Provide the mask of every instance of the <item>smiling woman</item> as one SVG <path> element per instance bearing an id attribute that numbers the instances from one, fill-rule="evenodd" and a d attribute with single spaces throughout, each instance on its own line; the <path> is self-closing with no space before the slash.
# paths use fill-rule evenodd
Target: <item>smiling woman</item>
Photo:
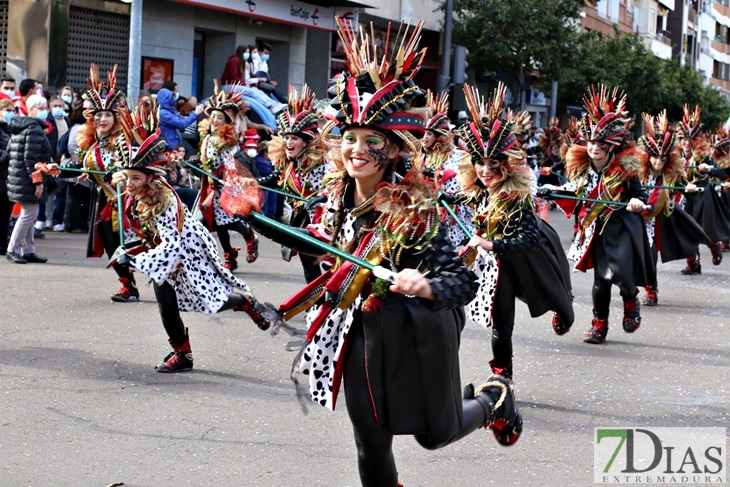
<path id="1" fill-rule="evenodd" d="M 475 296 L 474 276 L 455 255 L 438 217 L 438 203 L 433 185 L 422 176 L 422 150 L 417 137 L 423 136 L 424 119 L 409 109 L 414 97 L 424 94 L 413 81 L 425 52 L 417 50 L 420 28 L 401 28 L 393 45 L 402 46 L 386 55 L 363 48 L 372 44 L 365 30 L 356 35 L 344 21 L 339 30 L 351 70 L 343 73 L 330 90 L 337 119 L 323 129 L 323 137 L 331 147 L 332 173 L 325 178 L 325 201 L 316 210 L 313 222 L 304 231 L 360 258 L 394 271 L 392 284 L 349 262 L 338 261 L 322 276 L 279 307 L 286 319 L 309 307 L 307 340 L 293 366 L 308 382 L 310 399 L 333 410 L 343 378 L 346 385 L 344 394 L 357 445 L 360 478 L 364 487 L 395 487 L 399 484 L 392 448 L 393 435 L 412 434 L 424 448 L 435 449 L 457 440 L 483 426 L 498 429 L 500 438 L 516 440 L 522 427 L 506 378 L 495 376 L 463 400 L 460 383 L 458 349 L 464 321 L 463 305 Z M 302 252 L 320 255 L 320 251 L 300 243 L 278 231 L 258 227 L 261 233 Z M 412 157 L 410 170 L 406 169 L 402 154 Z M 342 137 L 330 135 L 333 127 L 337 125 Z"/>

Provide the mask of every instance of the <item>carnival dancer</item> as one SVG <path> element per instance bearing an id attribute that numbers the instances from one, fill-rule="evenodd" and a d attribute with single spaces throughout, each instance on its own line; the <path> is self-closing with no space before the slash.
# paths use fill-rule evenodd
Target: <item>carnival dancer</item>
<path id="1" fill-rule="evenodd" d="M 454 146 L 454 136 L 448 116 L 449 105 L 448 100 L 448 94 L 444 92 L 437 96 L 428 91 L 426 97 L 429 115 L 426 121 L 424 135 L 421 141 L 425 157 L 423 174 L 434 182 L 437 188 L 442 192 L 440 199 L 451 207 L 459 220 L 472 234 L 474 230 L 471 221 L 474 217 L 472 206 L 462 203 L 460 195 L 461 187 L 456 179 L 461 160 L 469 161 L 469 154 L 459 149 Z M 440 208 L 440 221 L 446 225 L 450 242 L 455 249 L 466 242 L 470 235 L 465 234 L 460 225 L 455 223 L 445 208 Z"/>
<path id="2" fill-rule="evenodd" d="M 584 97 L 584 105 L 587 112 L 580 121 L 580 134 L 586 145 L 573 144 L 566 154 L 566 176 L 571 180 L 558 187 L 544 186 L 538 190 L 538 196 L 553 197 L 569 218 L 576 210 L 576 200 L 559 198 L 561 193 L 594 200 L 584 201 L 580 212 L 581 226 L 568 253 L 568 258 L 576 262 L 575 268 L 583 272 L 594 268 L 594 281 L 592 295 L 594 316 L 590 328 L 583 336 L 586 343 L 599 344 L 605 341 L 608 330 L 608 320 L 612 285 L 619 287 L 623 303 L 623 330 L 631 334 L 639 328 L 641 321 L 637 287 L 652 284 L 654 271 L 648 242 L 640 213 L 644 208 L 646 197 L 638 178 L 640 163 L 635 148 L 624 149 L 623 140 L 631 124 L 625 108 L 626 95 L 619 96 L 618 87 L 612 89 L 600 84 L 598 92 L 593 86 Z"/>
<path id="3" fill-rule="evenodd" d="M 649 187 L 648 203 L 650 208 L 642 213 L 655 267 L 661 252 L 662 263 L 694 256 L 699 243 L 710 244 L 710 240 L 695 220 L 675 204 L 675 198 L 686 185 L 684 160 L 676 148 L 676 134 L 669 126 L 665 109 L 656 117 L 643 113 L 646 134 L 639 139 L 638 146 L 643 150 L 640 154 L 642 165 L 639 175 L 642 184 Z M 658 291 L 657 272 L 653 283 L 645 288 L 644 305 L 655 307 L 658 303 Z"/>
<path id="4" fill-rule="evenodd" d="M 560 174 L 564 166 L 561 156 L 561 151 L 564 144 L 564 138 L 560 128 L 560 122 L 559 118 L 555 117 L 549 120 L 548 125 L 544 132 L 540 135 L 537 146 L 538 158 L 538 175 L 537 182 L 538 186 L 546 184 L 551 184 L 557 186 L 561 184 L 560 178 Z M 537 198 L 538 215 L 545 221 L 550 222 L 549 217 L 549 212 L 553 203 L 541 198 Z"/>
<path id="5" fill-rule="evenodd" d="M 80 128 L 76 139 L 78 146 L 78 160 L 84 169 L 106 172 L 108 174 L 89 174 L 89 179 L 97 185 L 97 191 L 92 191 L 92 202 L 93 214 L 87 249 L 87 257 L 102 257 L 105 251 L 110 258 L 119 245 L 117 198 L 116 188 L 110 181 L 111 173 L 114 169 L 115 138 L 122 132 L 118 119 L 118 110 L 124 106 L 124 93 L 116 88 L 116 65 L 108 72 L 106 82 L 100 79 L 98 66 L 91 64 L 90 69 L 90 76 L 87 81 L 89 88 L 85 93 L 85 102 L 89 107 L 83 112 L 87 122 Z M 113 267 L 122 285 L 118 291 L 110 297 L 113 302 L 136 302 L 140 298 L 133 272 L 127 267 L 116 264 Z M 65 175 L 62 170 L 61 177 L 78 176 L 78 174 Z"/>
<path id="6" fill-rule="evenodd" d="M 476 275 L 479 288 L 476 297 L 467 307 L 467 317 L 487 328 L 492 326 L 492 359 L 489 363 L 492 372 L 512 380 L 513 375 L 513 354 L 512 337 L 515 315 L 515 301 L 518 297 L 528 305 L 531 316 L 536 317 L 553 310 L 552 328 L 557 335 L 568 333 L 574 321 L 569 264 L 557 234 L 547 222 L 541 220 L 536 213 L 534 197 L 535 182 L 534 173 L 525 160 L 523 152 L 514 134 L 515 126 L 501 117 L 507 88 L 500 82 L 487 104 L 476 89 L 468 85 L 463 86 L 472 122 L 458 129 L 462 147 L 469 151 L 470 157 L 459 171 L 463 189 L 475 202 L 477 231 L 467 244 L 462 256 Z"/>
<path id="7" fill-rule="evenodd" d="M 725 176 L 721 180 L 721 184 L 716 185 L 721 201 L 730 209 L 730 191 L 727 190 L 730 185 L 730 131 L 721 126 L 716 131 L 712 138 L 712 156 L 717 165 L 725 172 Z M 723 243 L 723 251 L 729 251 L 728 240 Z"/>
<path id="8" fill-rule="evenodd" d="M 219 88 L 217 80 L 214 80 L 214 96 L 206 100 L 205 111 L 209 118 L 199 123 L 199 133 L 202 139 L 199 150 L 201 164 L 204 170 L 218 179 L 226 170 L 243 169 L 235 159 L 235 155 L 240 149 L 236 127 L 237 118 L 241 106 L 243 95 L 235 90 L 227 91 Z M 246 262 L 251 263 L 255 262 L 259 255 L 258 240 L 255 233 L 247 223 L 227 213 L 221 208 L 220 199 L 223 189 L 221 184 L 207 176 L 202 178 L 199 202 L 199 207 L 209 232 L 216 232 L 224 252 L 225 267 L 232 271 L 238 268 L 238 257 L 240 248 L 232 248 L 229 231 L 234 231 L 242 235 L 246 243 Z"/>
<path id="9" fill-rule="evenodd" d="M 394 44 L 397 48 L 380 59 L 367 31 L 353 32 L 348 24 L 338 18 L 339 34 L 345 48 L 347 70 L 337 78 L 330 92 L 342 138 L 329 155 L 337 168 L 327 186 L 328 201 L 318 208 L 317 217 L 307 232 L 395 273 L 393 285 L 350 262 L 339 262 L 293 299 L 281 306 L 284 312 L 325 297 L 325 303 L 310 309 L 308 339 L 294 367 L 308 379 L 311 399 L 333 410 L 343 377 L 348 413 L 353 426 L 361 481 L 364 487 L 395 487 L 399 485 L 392 447 L 393 435 L 413 434 L 422 446 L 432 449 L 448 444 L 483 426 L 490 426 L 501 444 L 516 442 L 522 427 L 506 378 L 494 375 L 476 390 L 470 384 L 461 399 L 458 350 L 464 319 L 462 305 L 473 299 L 476 288 L 473 275 L 455 255 L 438 221 L 436 193 L 421 173 L 423 161 L 417 161 L 401 179 L 395 171 L 398 154 L 403 151 L 418 155 L 422 149 L 413 134 L 423 134 L 423 118 L 407 111 L 413 97 L 422 93 L 413 80 L 426 50 L 417 51 L 421 23 L 415 29 L 401 28 Z M 263 233 L 302 252 L 323 253 L 274 231 Z"/>
<path id="10" fill-rule="evenodd" d="M 565 159 L 568 151 L 572 145 L 577 143 L 581 144 L 585 144 L 585 142 L 581 140 L 579 128 L 579 121 L 577 117 L 571 116 L 568 121 L 568 124 L 564 133 L 564 141 L 560 148 L 560 156 L 562 163 L 561 172 L 564 173 Z M 579 217 L 581 204 L 579 202 L 574 212 L 573 225 L 573 237 L 580 232 L 580 226 Z"/>
<path id="11" fill-rule="evenodd" d="M 317 203 L 322 202 L 323 198 L 315 199 L 318 192 L 323 189 L 322 181 L 327 171 L 326 147 L 322 141 L 318 129 L 320 117 L 314 110 L 316 96 L 305 83 L 300 94 L 290 84 L 289 91 L 289 110 L 281 113 L 278 117 L 278 132 L 268 144 L 268 156 L 276 170 L 268 177 L 259 180 L 262 185 L 276 184 L 289 193 L 304 198 L 310 198 L 311 202 L 291 198 L 287 199 L 293 210 L 290 226 L 301 228 L 306 227 L 311 221 Z M 306 283 L 310 283 L 322 274 L 317 258 L 299 253 Z M 288 261 L 295 255 L 289 247 L 282 247 L 282 257 Z"/>
<path id="12" fill-rule="evenodd" d="M 120 112 L 124 133 L 117 140 L 119 170 L 114 176 L 114 181 L 124 187 L 124 210 L 125 241 L 131 242 L 117 252 L 119 265 L 127 265 L 147 275 L 152 281 L 161 319 L 173 350 L 156 367 L 157 372 L 166 373 L 185 371 L 193 369 L 193 358 L 188 330 L 180 315 L 180 311 L 193 311 L 210 314 L 229 309 L 246 312 L 260 329 L 267 329 L 271 324 L 261 313 L 267 313 L 266 306 L 257 301 L 244 281 L 237 279 L 220 261 L 217 244 L 202 223 L 193 218 L 176 193 L 166 180 L 167 145 L 161 135 L 155 106 L 147 107 L 140 104 L 132 114 Z M 227 169 L 223 179 L 230 180 L 235 169 Z M 275 311 L 268 315 L 276 317 Z M 240 288 L 241 293 L 233 291 Z"/>
<path id="13" fill-rule="evenodd" d="M 717 166 L 710 156 L 711 148 L 704 135 L 700 117 L 701 110 L 698 104 L 692 112 L 688 104 L 683 105 L 683 119 L 677 123 L 677 134 L 680 138 L 681 154 L 685 162 L 688 183 L 684 193 L 684 210 L 698 222 L 712 242 L 709 246 L 711 252 L 713 265 L 719 265 L 722 261 L 722 242 L 730 239 L 730 211 L 720 200 L 716 192 L 711 189 L 711 178 L 725 178 L 725 171 Z M 687 266 L 680 272 L 686 275 L 701 274 L 699 246 L 694 255 L 687 258 Z"/>

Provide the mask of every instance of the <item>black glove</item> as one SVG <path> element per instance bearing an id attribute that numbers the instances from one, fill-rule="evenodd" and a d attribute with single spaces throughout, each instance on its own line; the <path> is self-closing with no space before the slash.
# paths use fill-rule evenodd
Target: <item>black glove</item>
<path id="1" fill-rule="evenodd" d="M 431 178 L 433 178 L 435 174 L 435 172 L 434 170 L 429 168 L 426 168 L 422 170 L 422 174 L 426 177 Z"/>
<path id="2" fill-rule="evenodd" d="M 265 187 L 276 188 L 278 184 L 281 174 L 278 170 L 274 170 L 270 175 L 257 178 L 258 185 Z"/>
<path id="3" fill-rule="evenodd" d="M 112 183 L 112 179 L 113 175 L 118 171 L 116 169 L 113 169 L 106 171 L 103 177 L 104 182 L 111 184 Z"/>
<path id="4" fill-rule="evenodd" d="M 553 196 L 550 189 L 544 186 L 542 187 L 537 188 L 536 195 L 541 198 L 546 199 L 551 199 L 554 197 Z"/>
<path id="5" fill-rule="evenodd" d="M 117 264 L 121 266 L 129 267 L 132 261 L 132 257 L 128 254 L 122 254 L 117 261 Z"/>
<path id="6" fill-rule="evenodd" d="M 437 198 L 439 202 L 444 202 L 450 205 L 453 205 L 459 198 L 459 196 L 441 191 L 440 190 L 437 194 Z"/>
<path id="7" fill-rule="evenodd" d="M 312 210 L 317 206 L 327 201 L 327 196 L 321 195 L 311 196 L 304 204 L 304 209 L 308 212 Z"/>

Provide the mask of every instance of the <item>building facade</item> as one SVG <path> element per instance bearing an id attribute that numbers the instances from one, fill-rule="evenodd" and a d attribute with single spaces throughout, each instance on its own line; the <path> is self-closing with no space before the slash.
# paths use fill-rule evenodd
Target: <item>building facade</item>
<path id="1" fill-rule="evenodd" d="M 264 41 L 274 47 L 268 64 L 271 77 L 285 92 L 288 82 L 298 88 L 306 81 L 316 93 L 324 97 L 330 79 L 344 68 L 342 47 L 336 35 L 336 16 L 355 22 L 372 22 L 378 36 L 383 37 L 389 22 L 421 18 L 425 19 L 422 42 L 428 53 L 418 80 L 426 88 L 435 88 L 440 59 L 441 27 L 442 14 L 437 12 L 438 2 L 431 0 L 403 0 L 399 2 L 361 0 L 265 0 L 142 0 L 141 57 L 141 89 L 156 88 L 161 79 L 173 78 L 182 94 L 203 97 L 213 93 L 213 79 L 219 77 L 227 59 L 239 45 L 257 45 Z M 6 33 L 0 39 L 0 72 L 20 79 L 28 77 L 44 81 L 54 91 L 67 84 L 76 89 L 85 89 L 89 63 L 97 63 L 103 70 L 117 63 L 119 88 L 126 89 L 130 44 L 130 5 L 122 0 L 0 0 L 0 32 Z"/>

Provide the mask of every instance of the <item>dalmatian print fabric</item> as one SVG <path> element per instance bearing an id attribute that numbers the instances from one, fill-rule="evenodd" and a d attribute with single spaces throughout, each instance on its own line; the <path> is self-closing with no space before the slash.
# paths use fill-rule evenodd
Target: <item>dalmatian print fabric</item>
<path id="1" fill-rule="evenodd" d="M 656 218 L 645 219 L 644 223 L 646 231 L 649 241 L 649 245 L 653 246 L 655 234 L 655 224 Z M 657 184 L 657 178 L 653 175 L 649 175 L 646 184 L 650 186 Z"/>
<path id="2" fill-rule="evenodd" d="M 236 170 L 236 162 L 234 158 L 236 147 L 227 147 L 220 150 L 220 153 L 216 153 L 216 149 L 212 144 L 208 143 L 204 145 L 206 151 L 206 155 L 211 164 L 210 164 L 213 174 L 220 168 L 224 167 L 232 170 Z M 216 183 L 213 201 L 213 213 L 214 221 L 216 226 L 222 226 L 239 221 L 237 218 L 224 211 L 220 204 L 220 200 L 223 190 L 223 186 Z"/>
<path id="3" fill-rule="evenodd" d="M 151 219 L 149 223 L 155 230 L 161 241 L 157 246 L 132 258 L 132 267 L 146 275 L 159 285 L 166 282 L 175 288 L 180 311 L 193 311 L 208 314 L 216 313 L 224 304 L 235 287 L 246 292 L 251 290 L 245 282 L 237 278 L 222 265 L 218 252 L 218 246 L 209 232 L 185 209 L 185 216 L 182 231 L 178 231 L 176 217 L 178 200 L 176 198 L 164 213 Z M 125 230 L 127 241 L 139 239 L 139 235 L 129 230 Z"/>
<path id="4" fill-rule="evenodd" d="M 480 249 L 477 256 L 470 269 L 475 273 L 477 281 L 479 285 L 475 299 L 468 304 L 466 310 L 467 318 L 481 325 L 486 328 L 490 327 L 492 323 L 492 311 L 498 283 L 499 273 L 499 267 L 498 262 L 493 253 Z"/>
<path id="5" fill-rule="evenodd" d="M 446 214 L 446 218 L 444 221 L 448 229 L 447 235 L 453 248 L 457 248 L 470 238 L 470 235 L 466 235 L 459 225 L 454 222 L 450 215 Z M 470 205 L 457 204 L 452 207 L 458 218 L 465 224 L 471 235 L 475 234 L 475 228 L 472 222 L 474 215 L 474 211 Z M 455 176 L 452 178 L 443 183 L 441 189 L 446 193 L 453 194 L 457 194 L 462 190 Z M 458 167 L 452 157 L 444 165 L 444 169 L 452 169 L 458 172 Z"/>
<path id="6" fill-rule="evenodd" d="M 466 308 L 466 312 L 467 318 L 487 328 L 491 326 L 492 318 L 492 309 L 497 288 L 499 275 L 499 264 L 493 253 L 480 248 L 475 259 L 470 268 L 476 275 L 476 279 L 479 285 L 475 299 L 468 304 Z M 482 197 L 477 208 L 477 214 L 481 214 L 486 211 L 487 201 L 487 197 Z"/>
<path id="7" fill-rule="evenodd" d="M 335 399 L 332 395 L 334 380 L 334 372 L 353 321 L 355 313 L 361 306 L 363 301 L 362 296 L 358 296 L 347 310 L 336 309 L 331 312 L 314 337 L 306 346 L 301 359 L 297 367 L 297 371 L 308 377 L 310 388 L 310 396 L 312 400 L 329 409 L 334 410 Z M 341 246 L 355 238 L 355 230 L 356 218 L 348 213 L 345 217 L 337 243 Z M 322 222 L 315 224 L 316 230 L 323 235 L 332 235 L 326 217 Z M 320 312 L 321 306 L 315 306 L 309 310 L 306 319 L 309 328 Z"/>
<path id="8" fill-rule="evenodd" d="M 577 263 L 585 256 L 590 246 L 596 228 L 597 218 L 586 228 L 584 232 L 578 232 L 575 237 L 567 254 L 568 259 Z M 599 174 L 591 167 L 588 172 L 587 181 L 580 196 L 587 197 L 599 183 Z M 577 184 L 570 182 L 558 188 L 574 191 L 577 189 Z"/>

